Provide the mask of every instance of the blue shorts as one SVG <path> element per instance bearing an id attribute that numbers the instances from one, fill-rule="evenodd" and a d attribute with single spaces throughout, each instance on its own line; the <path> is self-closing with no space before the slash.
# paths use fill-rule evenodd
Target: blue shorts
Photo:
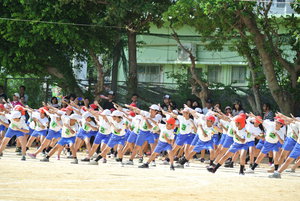
<path id="1" fill-rule="evenodd" d="M 223 148 L 228 148 L 234 143 L 233 138 L 233 137 L 226 135 L 226 137 L 223 144 Z"/>
<path id="2" fill-rule="evenodd" d="M 152 133 L 153 135 L 154 140 L 157 140 L 159 138 L 159 134 L 155 133 Z"/>
<path id="3" fill-rule="evenodd" d="M 256 149 L 262 150 L 261 149 L 263 148 L 265 141 L 260 139 L 257 145 L 256 144 Z"/>
<path id="4" fill-rule="evenodd" d="M 255 141 L 249 141 L 248 143 L 247 141 L 247 146 L 250 147 L 254 147 L 255 145 Z"/>
<path id="5" fill-rule="evenodd" d="M 104 143 L 102 144 L 107 144 L 111 136 L 111 134 L 105 135 L 107 134 L 103 134 L 99 132 L 98 132 L 95 139 L 93 143 L 95 144 L 99 144 Z"/>
<path id="6" fill-rule="evenodd" d="M 137 134 L 136 133 L 132 131 L 129 136 L 127 140 L 128 143 L 135 143 L 137 138 Z"/>
<path id="7" fill-rule="evenodd" d="M 221 139 L 220 139 L 218 144 L 223 146 L 223 144 L 226 138 L 227 134 L 222 134 L 221 137 Z"/>
<path id="8" fill-rule="evenodd" d="M 24 133 L 20 131 L 14 130 L 10 128 L 9 127 L 5 134 L 5 137 L 10 138 L 12 138 L 14 136 L 19 137 L 24 136 Z"/>
<path id="9" fill-rule="evenodd" d="M 218 145 L 219 141 L 219 134 L 214 134 L 212 137 L 213 145 Z"/>
<path id="10" fill-rule="evenodd" d="M 292 138 L 291 137 L 287 137 L 282 147 L 283 150 L 288 151 L 292 151 L 297 142 Z"/>
<path id="11" fill-rule="evenodd" d="M 5 130 L 7 128 L 3 125 L 0 125 L 0 132 Z"/>
<path id="12" fill-rule="evenodd" d="M 108 147 L 112 148 L 116 145 L 123 145 L 124 147 L 125 141 L 125 134 L 124 136 L 120 136 L 112 134 L 107 144 Z"/>
<path id="13" fill-rule="evenodd" d="M 136 144 L 137 146 L 141 146 L 145 143 L 143 142 L 148 142 L 150 144 L 154 144 L 154 139 L 153 134 L 149 131 L 143 131 L 141 129 L 137 137 L 135 145 Z"/>
<path id="14" fill-rule="evenodd" d="M 126 142 L 129 137 L 131 133 L 131 130 L 127 129 L 124 131 L 126 132 L 125 136 L 125 140 Z"/>
<path id="15" fill-rule="evenodd" d="M 47 134 L 47 130 L 38 131 L 34 130 L 31 134 L 31 136 L 35 137 L 42 136 L 46 136 Z"/>
<path id="16" fill-rule="evenodd" d="M 266 154 L 270 152 L 270 151 L 274 151 L 278 152 L 279 150 L 278 143 L 270 143 L 266 141 L 265 142 L 261 151 L 261 153 Z"/>
<path id="17" fill-rule="evenodd" d="M 213 141 L 211 140 L 205 142 L 199 139 L 195 146 L 193 150 L 193 152 L 197 152 L 198 153 L 202 151 L 203 150 L 207 150 L 205 149 L 209 150 L 212 150 L 213 148 Z"/>
<path id="18" fill-rule="evenodd" d="M 61 137 L 61 130 L 59 131 L 55 131 L 51 129 L 48 130 L 48 136 L 47 134 L 46 139 L 51 140 L 54 138 L 57 139 Z"/>
<path id="19" fill-rule="evenodd" d="M 287 157 L 297 159 L 300 155 L 300 144 L 298 143 L 297 142 L 289 156 Z"/>
<path id="20" fill-rule="evenodd" d="M 196 134 L 191 144 L 193 146 L 194 146 L 198 143 L 199 139 L 199 138 L 198 134 Z"/>
<path id="21" fill-rule="evenodd" d="M 164 151 L 168 151 L 172 150 L 172 148 L 171 144 L 170 144 L 166 142 L 164 142 L 158 141 L 158 143 L 154 151 L 156 153 L 160 153 Z"/>
<path id="22" fill-rule="evenodd" d="M 247 144 L 241 144 L 234 142 L 230 147 L 228 151 L 234 153 L 235 153 L 240 150 L 248 150 L 248 148 Z"/>
<path id="23" fill-rule="evenodd" d="M 29 127 L 29 132 L 27 133 L 24 134 L 26 135 L 31 135 L 34 131 L 35 130 Z"/>
<path id="24" fill-rule="evenodd" d="M 67 138 L 62 138 L 58 141 L 57 145 L 58 144 L 62 146 L 67 145 L 67 144 L 70 145 L 74 144 L 75 142 L 76 137 L 74 135 L 73 137 Z"/>
<path id="25" fill-rule="evenodd" d="M 190 145 L 193 141 L 194 137 L 195 139 L 195 134 L 189 133 L 191 134 L 178 134 L 177 138 L 175 142 L 176 145 L 183 146 L 185 144 L 186 144 Z"/>
<path id="26" fill-rule="evenodd" d="M 87 133 L 84 129 L 80 128 L 76 135 L 76 137 L 81 139 L 82 140 L 83 140 L 88 137 L 88 131 Z"/>

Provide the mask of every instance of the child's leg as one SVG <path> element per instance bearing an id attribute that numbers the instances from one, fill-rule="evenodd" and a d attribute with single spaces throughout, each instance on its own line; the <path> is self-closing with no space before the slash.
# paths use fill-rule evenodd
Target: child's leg
<path id="1" fill-rule="evenodd" d="M 288 157 L 287 159 L 281 166 L 278 170 L 279 173 L 282 173 L 289 165 L 291 163 L 294 161 L 294 158 L 292 158 Z"/>
<path id="2" fill-rule="evenodd" d="M 156 156 L 160 153 L 153 152 L 147 162 L 149 164 L 151 161 L 155 160 Z"/>
<path id="3" fill-rule="evenodd" d="M 90 138 L 86 137 L 84 140 L 84 141 L 86 145 L 86 147 L 87 149 L 89 153 L 91 149 Z"/>
<path id="4" fill-rule="evenodd" d="M 27 148 L 31 147 L 32 144 L 36 138 L 37 137 L 31 136 L 30 137 L 26 145 L 26 147 L 29 147 Z"/>
<path id="5" fill-rule="evenodd" d="M 44 148 L 45 148 L 49 145 L 51 141 L 49 139 L 45 139 L 39 148 L 34 154 L 35 155 L 36 155 L 44 150 Z"/>
<path id="6" fill-rule="evenodd" d="M 18 138 L 20 142 L 22 151 L 22 155 L 25 156 L 26 154 L 26 140 L 25 136 L 22 136 L 18 137 Z"/>
<path id="7" fill-rule="evenodd" d="M 4 137 L 1 144 L 0 149 L 0 153 L 4 152 L 3 151 L 6 147 L 6 146 L 10 140 L 12 138 Z"/>

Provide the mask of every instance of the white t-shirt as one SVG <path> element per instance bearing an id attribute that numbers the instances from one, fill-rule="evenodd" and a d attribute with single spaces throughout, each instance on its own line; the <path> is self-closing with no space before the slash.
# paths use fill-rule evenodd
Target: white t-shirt
<path id="1" fill-rule="evenodd" d="M 246 134 L 247 132 L 246 138 L 247 142 L 250 142 L 255 140 L 255 137 L 259 136 L 259 135 L 264 132 L 258 127 L 255 127 L 254 124 L 251 123 L 250 120 L 247 119 L 246 121 L 247 123 L 245 129 L 246 127 Z"/>
<path id="2" fill-rule="evenodd" d="M 179 122 L 180 126 L 179 129 L 181 130 L 179 131 L 181 135 L 187 134 L 194 133 L 193 130 L 193 120 L 189 118 L 187 121 L 186 118 L 184 116 L 180 115 L 178 115 L 177 118 Z"/>
<path id="3" fill-rule="evenodd" d="M 92 131 L 92 127 L 90 126 L 96 127 L 96 124 L 92 121 L 88 122 L 83 118 L 81 121 L 82 125 L 82 129 L 87 132 L 88 132 Z"/>
<path id="4" fill-rule="evenodd" d="M 246 134 L 246 129 L 244 128 L 240 130 L 236 127 L 235 127 L 234 131 L 235 131 L 237 136 L 238 136 L 242 139 L 246 139 L 247 133 Z M 239 138 L 238 138 L 233 134 L 234 135 L 233 139 L 235 143 L 243 144 L 247 143 L 247 140 L 246 140 L 243 142 L 240 141 Z"/>
<path id="5" fill-rule="evenodd" d="M 139 124 L 139 129 L 143 131 L 151 131 L 151 130 L 148 126 L 145 119 L 142 117 L 141 116 L 140 126 Z M 150 113 L 145 111 L 141 111 L 141 115 L 147 117 L 145 118 L 150 118 Z M 157 122 L 161 119 L 158 118 L 161 118 L 157 115 L 153 118 L 152 119 L 153 121 Z M 152 122 L 148 120 L 147 120 L 151 126 L 155 128 L 155 124 L 152 123 L 154 122 Z M 153 132 L 153 129 L 152 130 Z"/>
<path id="6" fill-rule="evenodd" d="M 265 140 L 270 143 L 277 143 L 278 141 L 278 137 L 273 133 L 277 133 L 280 137 L 283 141 L 284 139 L 285 131 L 285 127 L 283 127 L 279 130 L 276 130 L 275 128 L 275 124 L 277 123 L 273 122 L 269 121 L 271 120 L 264 120 L 263 123 L 263 125 L 265 129 Z"/>
<path id="7" fill-rule="evenodd" d="M 13 130 L 22 129 L 29 130 L 29 129 L 24 119 L 21 118 L 19 122 L 17 122 L 12 119 L 7 115 L 6 114 L 6 119 L 7 117 L 10 121 L 9 128 L 11 128 Z"/>
<path id="8" fill-rule="evenodd" d="M 221 124 L 227 129 L 225 129 L 222 127 L 223 132 L 221 133 L 224 134 L 226 135 L 228 131 L 230 124 L 231 123 L 222 119 L 220 119 L 220 124 Z"/>
<path id="9" fill-rule="evenodd" d="M 116 131 L 114 127 L 112 127 L 112 132 L 114 135 L 123 136 L 125 135 L 125 125 L 123 120 L 119 122 L 119 123 L 115 121 L 114 121 L 112 118 L 110 122 L 115 126 L 117 130 L 121 129 L 121 131 L 119 132 Z"/>
<path id="10" fill-rule="evenodd" d="M 40 131 L 47 130 L 47 128 L 49 121 L 47 117 L 43 117 L 45 118 L 38 118 L 38 120 L 40 121 L 36 122 L 36 126 L 35 129 L 36 131 Z M 44 128 L 40 127 L 42 126 L 46 126 Z"/>
<path id="11" fill-rule="evenodd" d="M 50 117 L 51 119 L 49 129 L 50 129 L 56 132 L 60 131 L 62 129 L 61 125 L 62 123 L 61 119 L 58 123 L 57 119 L 57 115 L 51 114 L 50 113 Z"/>
<path id="12" fill-rule="evenodd" d="M 0 115 L 0 120 L 7 124 L 9 123 L 8 119 L 4 116 L 6 115 Z M 0 124 L 1 126 L 1 122 Z"/>
<path id="13" fill-rule="evenodd" d="M 99 117 L 99 132 L 102 134 L 107 135 L 111 134 L 111 128 L 110 124 L 106 121 L 100 116 Z"/>
<path id="14" fill-rule="evenodd" d="M 70 120 L 69 116 L 65 115 L 63 115 L 61 116 L 62 122 L 63 123 L 62 132 L 62 136 L 63 138 L 67 138 L 74 137 L 79 128 L 79 126 L 77 122 L 72 126 L 71 127 L 72 130 L 75 131 L 73 135 L 70 130 L 65 126 L 64 125 L 65 124 L 71 125 L 70 124 Z"/>
<path id="15" fill-rule="evenodd" d="M 297 143 L 299 143 L 300 145 L 300 122 L 296 122 L 295 124 L 297 125 L 298 129 L 298 134 L 297 132 L 298 136 Z"/>
<path id="16" fill-rule="evenodd" d="M 169 130 L 166 128 L 166 124 L 159 124 L 160 133 L 159 137 L 159 141 L 163 142 L 167 142 L 164 136 L 166 136 L 169 140 L 173 140 L 175 136 L 174 131 L 173 129 Z"/>
<path id="17" fill-rule="evenodd" d="M 201 116 L 200 118 L 198 118 L 194 120 L 197 127 L 197 133 L 198 135 L 200 140 L 206 142 L 210 140 L 211 140 L 212 136 L 216 133 L 218 132 L 213 128 L 213 125 L 212 127 L 208 127 L 205 121 Z M 207 136 L 204 136 L 203 130 L 204 131 Z M 202 130 L 200 127 L 200 125 L 202 125 L 203 131 Z"/>
<path id="18" fill-rule="evenodd" d="M 136 115 L 132 120 L 131 125 L 131 129 L 134 133 L 138 134 L 139 132 L 139 127 L 141 120 L 142 116 L 141 118 L 141 115 Z"/>
<path id="19" fill-rule="evenodd" d="M 287 136 L 292 138 L 297 141 L 297 137 L 299 132 L 298 125 L 297 127 L 296 123 L 292 123 L 288 125 L 287 126 Z"/>

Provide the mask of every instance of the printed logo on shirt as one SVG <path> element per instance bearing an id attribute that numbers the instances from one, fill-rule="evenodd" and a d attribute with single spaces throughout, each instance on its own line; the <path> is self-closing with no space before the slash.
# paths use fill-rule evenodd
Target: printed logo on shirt
<path id="1" fill-rule="evenodd" d="M 103 133 L 104 133 L 106 129 L 102 126 L 100 128 L 100 132 Z"/>
<path id="2" fill-rule="evenodd" d="M 269 136 L 270 138 L 275 139 L 276 137 L 275 133 L 270 133 Z"/>
<path id="3" fill-rule="evenodd" d="M 65 132 L 66 135 L 70 135 L 71 133 L 69 129 L 67 128 Z"/>
<path id="4" fill-rule="evenodd" d="M 162 138 L 165 139 L 165 135 L 168 139 L 169 137 L 169 136 L 167 132 L 163 132 Z"/>
<path id="5" fill-rule="evenodd" d="M 11 124 L 12 129 L 13 128 L 17 128 L 17 125 L 15 124 Z"/>
<path id="6" fill-rule="evenodd" d="M 57 123 L 56 122 L 52 122 L 51 127 L 55 128 L 57 125 Z"/>
<path id="7" fill-rule="evenodd" d="M 148 127 L 146 123 L 144 123 L 143 128 L 144 129 L 146 129 L 144 130 L 148 129 Z"/>
<path id="8" fill-rule="evenodd" d="M 247 136 L 247 138 L 250 138 L 251 137 L 251 133 L 247 131 L 246 130 Z"/>
<path id="9" fill-rule="evenodd" d="M 120 132 L 116 132 L 114 129 L 113 133 L 116 135 L 120 135 Z"/>
<path id="10" fill-rule="evenodd" d="M 187 126 L 186 124 L 182 124 L 181 126 L 181 130 L 184 131 L 186 130 Z"/>
<path id="11" fill-rule="evenodd" d="M 90 126 L 89 127 L 86 123 L 84 126 L 84 130 L 87 130 L 85 131 L 89 130 Z"/>
<path id="12" fill-rule="evenodd" d="M 233 136 L 233 129 L 231 128 L 229 132 L 230 135 Z"/>

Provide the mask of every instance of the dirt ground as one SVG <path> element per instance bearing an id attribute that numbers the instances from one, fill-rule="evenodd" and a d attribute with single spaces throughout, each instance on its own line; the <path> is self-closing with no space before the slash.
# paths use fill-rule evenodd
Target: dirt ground
<path id="1" fill-rule="evenodd" d="M 229 169 L 221 167 L 217 173 L 213 174 L 206 171 L 205 167 L 206 165 L 196 161 L 184 169 L 176 169 L 176 171 L 170 171 L 168 166 L 160 165 L 161 161 L 157 161 L 157 167 L 151 167 L 148 169 L 139 169 L 137 161 L 134 166 L 129 166 L 121 167 L 119 163 L 113 161 L 113 159 L 109 159 L 107 164 L 100 163 L 98 166 L 90 166 L 82 162 L 77 165 L 71 165 L 69 160 L 63 154 L 61 160 L 56 160 L 56 157 L 51 158 L 49 163 L 45 163 L 39 162 L 40 156 L 36 159 L 31 159 L 27 156 L 27 161 L 20 161 L 20 156 L 16 156 L 13 148 L 4 151 L 4 155 L 0 160 L 0 200 L 109 200 L 221 200 L 300 200 L 300 169 L 295 174 L 284 173 L 281 179 L 269 179 L 266 166 L 263 168 L 257 168 L 255 175 L 250 175 L 238 176 L 238 165 L 233 169 Z"/>

